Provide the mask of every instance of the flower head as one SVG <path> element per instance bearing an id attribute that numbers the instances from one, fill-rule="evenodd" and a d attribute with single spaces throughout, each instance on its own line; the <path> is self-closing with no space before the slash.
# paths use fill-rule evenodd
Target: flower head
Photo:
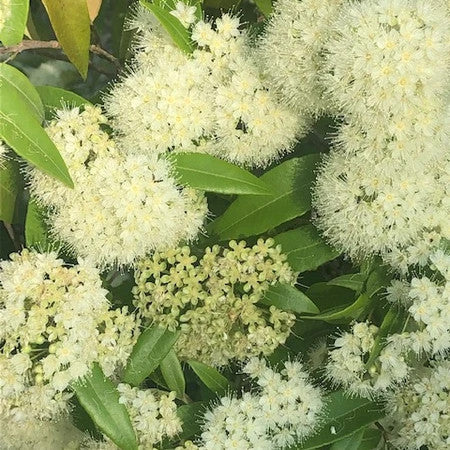
<path id="1" fill-rule="evenodd" d="M 260 240 L 252 248 L 244 242 L 231 241 L 228 249 L 217 246 L 207 248 L 200 261 L 186 247 L 155 254 L 151 258 L 142 260 L 138 263 L 136 272 L 135 303 L 143 317 L 151 323 L 157 323 L 174 330 L 180 326 L 181 335 L 176 344 L 177 353 L 184 359 L 195 359 L 219 367 L 235 357 L 241 361 L 250 355 L 269 354 L 287 339 L 295 317 L 272 306 L 268 308 L 258 304 L 271 284 L 278 282 L 294 283 L 296 277 L 279 248 L 273 246 L 273 240 Z"/>

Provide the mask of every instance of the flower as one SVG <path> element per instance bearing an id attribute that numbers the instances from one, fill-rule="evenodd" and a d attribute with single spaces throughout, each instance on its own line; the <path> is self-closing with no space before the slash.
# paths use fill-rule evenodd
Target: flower
<path id="1" fill-rule="evenodd" d="M 333 30 L 326 46 L 326 61 L 323 82 L 329 96 L 346 117 L 351 117 L 366 130 L 391 130 L 396 128 L 399 135 L 403 126 L 416 128 L 418 133 L 430 134 L 448 100 L 450 57 L 450 14 L 441 0 L 365 0 L 345 4 L 333 24 Z"/>
<path id="2" fill-rule="evenodd" d="M 287 339 L 296 316 L 272 306 L 268 308 L 258 304 L 269 287 L 277 282 L 294 283 L 296 277 L 279 248 L 274 246 L 274 240 L 259 240 L 252 248 L 243 241 L 239 242 L 231 241 L 228 249 L 217 246 L 206 249 L 202 258 L 198 260 L 187 247 L 171 250 L 165 253 L 156 253 L 151 257 L 138 262 L 135 274 L 136 285 L 133 290 L 135 297 L 134 303 L 139 309 L 141 316 L 150 323 L 156 323 L 173 330 L 179 327 L 182 333 L 175 346 L 179 356 L 184 359 L 195 359 L 214 366 L 223 366 L 232 358 L 245 359 L 250 355 L 269 354 Z"/>
<path id="3" fill-rule="evenodd" d="M 222 397 L 217 404 L 204 414 L 204 422 L 202 430 L 200 449 L 215 450 L 235 448 L 240 449 L 255 449 L 262 450 L 283 449 L 311 435 L 318 425 L 321 412 L 324 405 L 320 390 L 312 385 L 308 380 L 308 376 L 299 362 L 284 362 L 284 368 L 278 372 L 268 367 L 266 362 L 257 358 L 252 358 L 244 365 L 243 372 L 257 383 L 257 388 L 251 393 L 245 392 L 240 399 L 230 396 Z"/>
<path id="4" fill-rule="evenodd" d="M 336 150 L 326 158 L 317 178 L 314 190 L 314 205 L 317 213 L 316 224 L 330 243 L 346 253 L 352 258 L 359 260 L 378 254 L 389 264 L 401 272 L 407 272 L 411 265 L 425 265 L 430 255 L 443 239 L 450 239 L 450 231 L 448 219 L 448 206 L 450 179 L 450 159 L 439 160 L 424 166 L 417 166 L 415 158 L 401 162 L 392 157 L 385 156 L 375 157 L 367 157 L 364 152 L 350 155 Z"/>
<path id="5" fill-rule="evenodd" d="M 314 116 L 328 111 L 330 107 L 328 100 L 324 94 L 324 88 L 321 83 L 320 76 L 323 64 L 323 52 L 332 30 L 332 26 L 346 0 L 278 0 L 275 5 L 273 12 L 258 46 L 264 69 L 267 75 L 270 85 L 280 92 L 283 98 L 307 120 L 309 116 Z"/>
<path id="6" fill-rule="evenodd" d="M 121 266 L 133 264 L 136 259 L 156 250 L 162 250 L 178 244 L 182 241 L 194 239 L 202 226 L 207 210 L 206 200 L 201 193 L 179 187 L 172 176 L 170 166 L 164 159 L 136 154 L 124 154 L 101 127 L 108 122 L 99 109 L 87 105 L 83 111 L 78 108 L 58 112 L 57 118 L 45 129 L 57 146 L 65 160 L 75 184 L 74 189 L 70 189 L 36 169 L 30 169 L 31 190 L 35 198 L 49 210 L 49 220 L 54 237 L 64 242 L 73 252 L 100 267 L 115 265 Z"/>
<path id="7" fill-rule="evenodd" d="M 333 342 L 335 348 L 329 351 L 329 360 L 326 366 L 326 377 L 337 385 L 341 385 L 348 392 L 353 395 L 359 395 L 365 397 L 373 397 L 378 396 L 406 378 L 410 369 L 407 363 L 408 334 L 394 334 L 388 337 L 386 344 L 378 356 L 368 368 L 367 364 L 375 345 L 375 341 L 379 332 L 378 327 L 367 322 L 355 322 L 352 327 L 351 332 L 345 332 Z"/>
<path id="8" fill-rule="evenodd" d="M 187 4 L 182 1 L 178 1 L 175 5 L 175 9 L 169 12 L 170 14 L 177 18 L 181 22 L 184 27 L 189 28 L 196 20 L 196 10 L 197 10 L 196 6 L 191 6 Z"/>
<path id="9" fill-rule="evenodd" d="M 251 50 L 249 36 L 239 29 L 240 24 L 238 19 L 226 14 L 216 20 L 214 30 L 210 23 L 200 20 L 192 25 L 192 41 L 196 47 L 191 55 L 185 54 L 170 41 L 159 28 L 152 23 L 148 12 L 140 8 L 132 24 L 141 31 L 136 48 L 135 60 L 129 73 L 115 84 L 105 99 L 105 106 L 124 148 L 154 155 L 171 151 L 195 151 L 209 153 L 241 165 L 264 167 L 292 148 L 297 138 L 306 130 L 306 125 L 300 117 L 282 103 L 267 86 Z"/>
<path id="10" fill-rule="evenodd" d="M 10 254 L 11 261 L 1 261 L 0 266 L 0 414 L 15 420 L 30 419 L 55 420 L 67 411 L 67 402 L 72 395 L 69 388 L 71 382 L 88 374 L 94 362 L 98 362 L 106 376 L 110 376 L 119 368 L 124 366 L 136 341 L 138 333 L 136 318 L 125 309 L 111 310 L 98 270 L 80 261 L 76 266 L 66 267 L 55 253 L 40 253 L 23 249 L 21 254 Z"/>
<path id="11" fill-rule="evenodd" d="M 386 410 L 390 413 L 387 422 L 390 429 L 388 440 L 397 449 L 417 450 L 423 448 L 444 449 L 448 448 L 450 431 L 450 423 L 449 419 L 450 401 L 449 389 L 450 383 L 450 361 L 439 361 L 432 363 L 431 367 L 423 368 L 405 385 L 388 396 L 388 404 Z"/>

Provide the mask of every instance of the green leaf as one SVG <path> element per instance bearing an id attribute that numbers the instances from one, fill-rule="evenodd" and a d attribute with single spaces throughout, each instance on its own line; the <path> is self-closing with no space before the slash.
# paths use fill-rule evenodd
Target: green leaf
<path id="1" fill-rule="evenodd" d="M 275 243 L 281 245 L 283 253 L 287 255 L 290 266 L 295 270 L 301 272 L 317 269 L 321 265 L 339 256 L 339 252 L 335 250 L 327 244 L 313 225 L 309 224 L 280 234 L 274 237 Z"/>
<path id="2" fill-rule="evenodd" d="M 203 363 L 189 359 L 188 363 L 196 374 L 207 387 L 213 392 L 220 396 L 224 394 L 230 390 L 230 385 L 227 379 L 215 369 Z"/>
<path id="3" fill-rule="evenodd" d="M 5 15 L 6 21 L 0 29 L 0 40 L 4 46 L 8 46 L 18 44 L 22 39 L 25 32 L 30 0 L 12 0 L 9 2 L 5 2 L 8 6 L 2 6 L 1 11 L 2 15 Z"/>
<path id="4" fill-rule="evenodd" d="M 189 30 L 182 25 L 180 21 L 167 10 L 162 8 L 157 5 L 144 0 L 139 1 L 146 8 L 151 11 L 161 24 L 171 37 L 176 45 L 183 51 L 187 53 L 192 53 L 194 49 Z"/>
<path id="5" fill-rule="evenodd" d="M 375 428 L 363 428 L 352 435 L 348 437 L 336 442 L 331 445 L 330 450 L 372 450 L 376 449 L 379 443 L 382 438 L 382 434 L 380 430 Z"/>
<path id="6" fill-rule="evenodd" d="M 186 385 L 184 376 L 181 365 L 175 352 L 172 348 L 165 358 L 161 361 L 160 365 L 160 369 L 163 377 L 169 389 L 176 392 L 179 398 L 183 398 L 185 393 L 185 387 Z"/>
<path id="7" fill-rule="evenodd" d="M 335 308 L 341 309 L 346 307 L 353 303 L 355 298 L 355 293 L 350 289 L 338 286 L 329 285 L 325 282 L 318 282 L 309 287 L 305 293 L 318 307 L 322 311 L 326 311 Z"/>
<path id="8" fill-rule="evenodd" d="M 255 0 L 255 2 L 257 6 L 264 15 L 264 16 L 268 17 L 272 12 L 272 4 L 271 0 Z"/>
<path id="9" fill-rule="evenodd" d="M 270 194 L 268 187 L 258 178 L 249 172 L 237 166 L 215 157 L 207 154 L 195 153 L 172 153 L 168 158 L 172 163 L 177 175 L 180 183 L 200 190 L 225 194 L 237 194 L 268 195 Z"/>
<path id="10" fill-rule="evenodd" d="M 42 0 L 47 12 L 57 38 L 67 56 L 77 69 L 83 78 L 86 79 L 89 61 L 90 33 L 90 19 L 86 0 Z"/>
<path id="11" fill-rule="evenodd" d="M 378 331 L 377 335 L 368 360 L 365 366 L 368 370 L 386 345 L 386 338 L 390 335 L 400 333 L 407 319 L 407 315 L 404 310 L 397 305 L 392 305 L 385 316 Z"/>
<path id="12" fill-rule="evenodd" d="M 346 321 L 359 318 L 363 313 L 367 310 L 371 303 L 371 298 L 365 294 L 361 294 L 357 299 L 357 300 L 350 305 L 344 308 L 333 309 L 325 312 L 321 314 L 313 316 L 304 316 L 303 319 L 314 320 L 321 320 L 332 323 L 337 322 Z"/>
<path id="13" fill-rule="evenodd" d="M 322 426 L 319 432 L 313 436 L 307 439 L 302 444 L 295 446 L 289 448 L 292 450 L 301 450 L 320 448 L 338 441 L 351 435 L 371 423 L 380 419 L 385 416 L 384 406 L 383 403 L 357 397 L 347 398 L 342 391 L 330 393 L 326 398 L 327 404 L 326 411 L 326 415 L 322 422 Z"/>
<path id="14" fill-rule="evenodd" d="M 329 281 L 328 284 L 331 285 L 339 286 L 347 288 L 357 292 L 361 291 L 364 285 L 365 278 L 364 274 L 358 273 L 353 274 L 349 274 L 340 276 Z"/>
<path id="15" fill-rule="evenodd" d="M 64 161 L 57 149 L 44 130 L 37 119 L 34 111 L 30 108 L 28 100 L 16 89 L 11 89 L 6 83 L 0 83 L 0 97 L 2 100 L 0 103 L 0 137 L 19 155 L 42 171 L 58 179 L 70 187 L 74 186 Z"/>
<path id="16" fill-rule="evenodd" d="M 119 403 L 119 393 L 113 383 L 105 377 L 100 367 L 96 364 L 92 370 L 91 374 L 83 379 L 72 384 L 72 387 L 80 403 L 103 433 L 107 436 L 120 448 L 130 450 L 138 449 L 136 438 L 127 410 L 123 404 Z"/>
<path id="17" fill-rule="evenodd" d="M 175 333 L 158 326 L 152 326 L 142 333 L 134 347 L 131 355 L 128 361 L 124 374 L 123 380 L 130 385 L 137 386 L 160 365 L 161 362 L 167 355 L 179 336 L 179 331 Z"/>
<path id="18" fill-rule="evenodd" d="M 44 109 L 39 95 L 35 88 L 24 74 L 16 68 L 4 63 L 0 63 L 0 86 L 1 92 L 8 90 L 17 90 L 22 96 L 22 98 L 32 114 L 33 114 L 40 124 L 44 117 Z M 3 109 L 0 103 L 0 110 Z"/>
<path id="19" fill-rule="evenodd" d="M 223 240 L 251 236 L 260 234 L 285 222 L 300 216 L 309 210 L 311 206 L 311 197 L 310 188 L 315 177 L 314 170 L 319 159 L 318 155 L 309 155 L 288 160 L 262 175 L 260 179 L 270 188 L 270 195 L 260 196 L 239 196 L 230 206 L 223 215 L 213 222 L 210 227 L 210 232 Z"/>
<path id="20" fill-rule="evenodd" d="M 269 288 L 265 295 L 264 299 L 260 302 L 266 305 L 272 305 L 282 310 L 289 311 L 296 313 L 307 313 L 318 314 L 319 310 L 315 304 L 303 293 L 294 287 L 288 284 L 277 283 Z"/>
<path id="21" fill-rule="evenodd" d="M 92 105 L 92 103 L 80 96 L 72 92 L 57 87 L 49 86 L 36 86 L 36 89 L 44 106 L 46 119 L 48 120 L 52 118 L 55 110 L 61 109 L 65 107 L 78 107 L 86 105 Z"/>
<path id="22" fill-rule="evenodd" d="M 391 269 L 390 269 L 380 263 L 375 265 L 375 267 L 370 273 L 365 287 L 365 291 L 369 297 L 371 297 L 380 291 L 385 289 L 389 284 L 393 276 Z"/>
<path id="23" fill-rule="evenodd" d="M 49 249 L 51 245 L 51 241 L 48 228 L 45 222 L 45 214 L 43 208 L 38 205 L 33 197 L 31 197 L 28 204 L 25 222 L 25 239 L 27 247 L 36 247 L 40 249 Z"/>
<path id="24" fill-rule="evenodd" d="M 185 440 L 190 438 L 200 432 L 200 422 L 202 419 L 202 414 L 204 411 L 206 406 L 204 402 L 196 402 L 180 406 L 177 410 L 177 416 L 181 419 L 183 431 L 181 433 L 178 437 L 181 440 Z"/>
<path id="25" fill-rule="evenodd" d="M 8 223 L 13 223 L 16 200 L 17 195 L 19 191 L 19 167 L 17 161 L 10 158 L 0 161 L 0 219 Z"/>

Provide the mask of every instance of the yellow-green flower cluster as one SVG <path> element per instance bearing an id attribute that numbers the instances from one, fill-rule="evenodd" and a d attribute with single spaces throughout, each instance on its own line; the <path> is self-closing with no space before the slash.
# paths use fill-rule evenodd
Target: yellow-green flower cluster
<path id="1" fill-rule="evenodd" d="M 297 277 L 286 261 L 286 257 L 272 239 L 259 239 L 256 245 L 248 247 L 245 241 L 230 241 L 227 249 L 217 245 L 206 249 L 202 259 L 192 255 L 189 246 L 162 253 L 155 253 L 152 258 L 144 259 L 137 264 L 135 293 L 135 305 L 140 308 L 142 316 L 150 322 L 160 324 L 173 330 L 179 327 L 182 332 L 176 346 L 178 354 L 182 359 L 194 359 L 216 366 L 223 366 L 231 359 L 242 360 L 254 355 L 271 353 L 280 344 L 285 343 L 296 316 L 272 306 L 268 308 L 259 304 L 268 288 L 275 283 L 294 283 Z"/>

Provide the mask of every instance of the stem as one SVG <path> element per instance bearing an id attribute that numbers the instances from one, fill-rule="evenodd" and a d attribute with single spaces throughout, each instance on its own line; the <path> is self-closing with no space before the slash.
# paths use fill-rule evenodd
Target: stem
<path id="1" fill-rule="evenodd" d="M 63 50 L 61 45 L 58 41 L 54 40 L 47 41 L 31 40 L 25 40 L 16 45 L 3 47 L 0 48 L 0 56 L 5 55 L 11 55 L 7 58 L 6 62 L 19 54 L 24 51 L 30 50 L 47 49 L 59 50 Z M 92 44 L 89 48 L 90 52 L 97 55 L 102 58 L 114 64 L 117 69 L 121 67 L 118 59 L 98 45 Z"/>

